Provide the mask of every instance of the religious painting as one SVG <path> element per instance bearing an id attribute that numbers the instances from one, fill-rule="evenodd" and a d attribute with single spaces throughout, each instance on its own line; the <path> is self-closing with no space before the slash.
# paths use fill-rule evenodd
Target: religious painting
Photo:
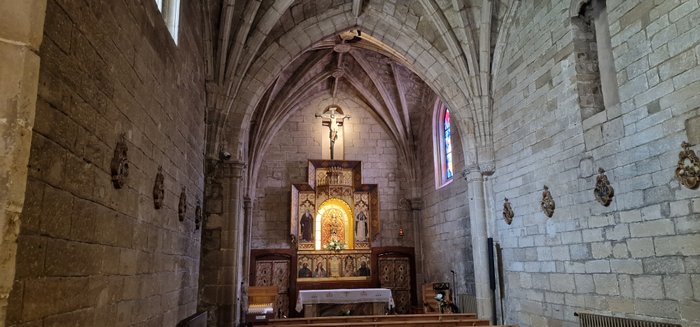
<path id="1" fill-rule="evenodd" d="M 331 275 L 329 269 L 328 261 L 327 258 L 321 257 L 317 257 L 314 262 L 315 264 L 314 269 L 312 273 L 312 277 L 317 278 L 323 278 L 330 277 Z"/>
<path id="2" fill-rule="evenodd" d="M 315 193 L 309 192 L 301 192 L 299 195 L 299 225 L 298 229 L 299 233 L 297 237 L 299 243 L 313 243 L 314 239 L 313 231 L 314 229 L 315 197 Z"/>
<path id="3" fill-rule="evenodd" d="M 298 278 L 309 278 L 313 277 L 313 271 L 312 273 L 313 265 L 313 261 L 311 257 L 305 256 L 299 256 L 298 259 L 298 263 L 297 274 Z"/>
<path id="4" fill-rule="evenodd" d="M 370 236 L 370 214 L 368 200 L 369 202 L 369 193 L 356 193 L 354 196 L 354 235 L 356 248 L 369 248 Z"/>
<path id="5" fill-rule="evenodd" d="M 321 221 L 321 241 L 323 245 L 328 244 L 331 240 L 340 242 L 344 244 L 346 240 L 345 236 L 346 228 L 344 220 L 344 213 L 340 210 L 336 208 L 330 208 L 324 212 Z"/>

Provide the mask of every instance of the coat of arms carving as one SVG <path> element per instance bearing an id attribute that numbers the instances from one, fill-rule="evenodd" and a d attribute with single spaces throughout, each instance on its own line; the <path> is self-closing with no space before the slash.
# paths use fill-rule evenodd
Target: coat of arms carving
<path id="1" fill-rule="evenodd" d="M 544 185 L 544 190 L 542 194 L 541 207 L 543 211 L 548 218 L 552 218 L 555 208 L 555 203 L 549 190 L 548 186 Z"/>
<path id="2" fill-rule="evenodd" d="M 603 205 L 607 207 L 611 202 L 614 195 L 614 189 L 611 185 L 607 177 L 603 168 L 599 168 L 598 173 L 599 173 L 596 179 L 596 185 L 594 189 L 594 195 L 597 201 Z"/>
<path id="3" fill-rule="evenodd" d="M 689 148 L 693 146 L 685 141 L 681 143 L 682 150 L 680 151 L 678 164 L 675 173 L 675 177 L 679 180 L 680 184 L 690 189 L 696 189 L 700 184 L 700 160 L 692 149 Z"/>

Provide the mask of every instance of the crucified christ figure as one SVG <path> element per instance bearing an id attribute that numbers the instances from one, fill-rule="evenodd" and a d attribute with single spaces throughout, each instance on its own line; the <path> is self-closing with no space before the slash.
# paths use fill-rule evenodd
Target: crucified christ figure
<path id="1" fill-rule="evenodd" d="M 316 113 L 315 117 L 320 117 L 325 119 L 329 119 L 329 130 L 330 148 L 331 160 L 335 159 L 334 158 L 334 144 L 337 139 L 339 126 L 346 118 L 349 119 L 350 115 L 336 113 L 337 108 L 334 107 L 329 108 L 327 113 L 320 114 Z"/>

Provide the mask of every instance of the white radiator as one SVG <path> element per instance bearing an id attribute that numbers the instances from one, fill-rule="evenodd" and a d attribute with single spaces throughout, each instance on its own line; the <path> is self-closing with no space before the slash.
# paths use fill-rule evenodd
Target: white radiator
<path id="1" fill-rule="evenodd" d="M 580 327 L 682 327 L 681 325 L 640 320 L 625 318 L 606 316 L 587 313 L 576 313 L 579 319 Z"/>

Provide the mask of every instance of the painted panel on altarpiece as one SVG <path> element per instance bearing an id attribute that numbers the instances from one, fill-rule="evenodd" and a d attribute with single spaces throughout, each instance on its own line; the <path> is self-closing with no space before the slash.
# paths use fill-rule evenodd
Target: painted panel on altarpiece
<path id="1" fill-rule="evenodd" d="M 370 240 L 370 235 L 371 219 L 369 207 L 369 193 L 355 193 L 354 196 L 354 228 L 355 248 L 361 249 L 364 248 L 369 248 Z"/>
<path id="2" fill-rule="evenodd" d="M 299 192 L 298 199 L 299 204 L 298 209 L 299 216 L 298 223 L 299 221 L 298 229 L 299 233 L 297 237 L 298 239 L 298 249 L 313 249 L 314 235 L 314 216 L 316 211 L 315 204 L 315 192 Z"/>

